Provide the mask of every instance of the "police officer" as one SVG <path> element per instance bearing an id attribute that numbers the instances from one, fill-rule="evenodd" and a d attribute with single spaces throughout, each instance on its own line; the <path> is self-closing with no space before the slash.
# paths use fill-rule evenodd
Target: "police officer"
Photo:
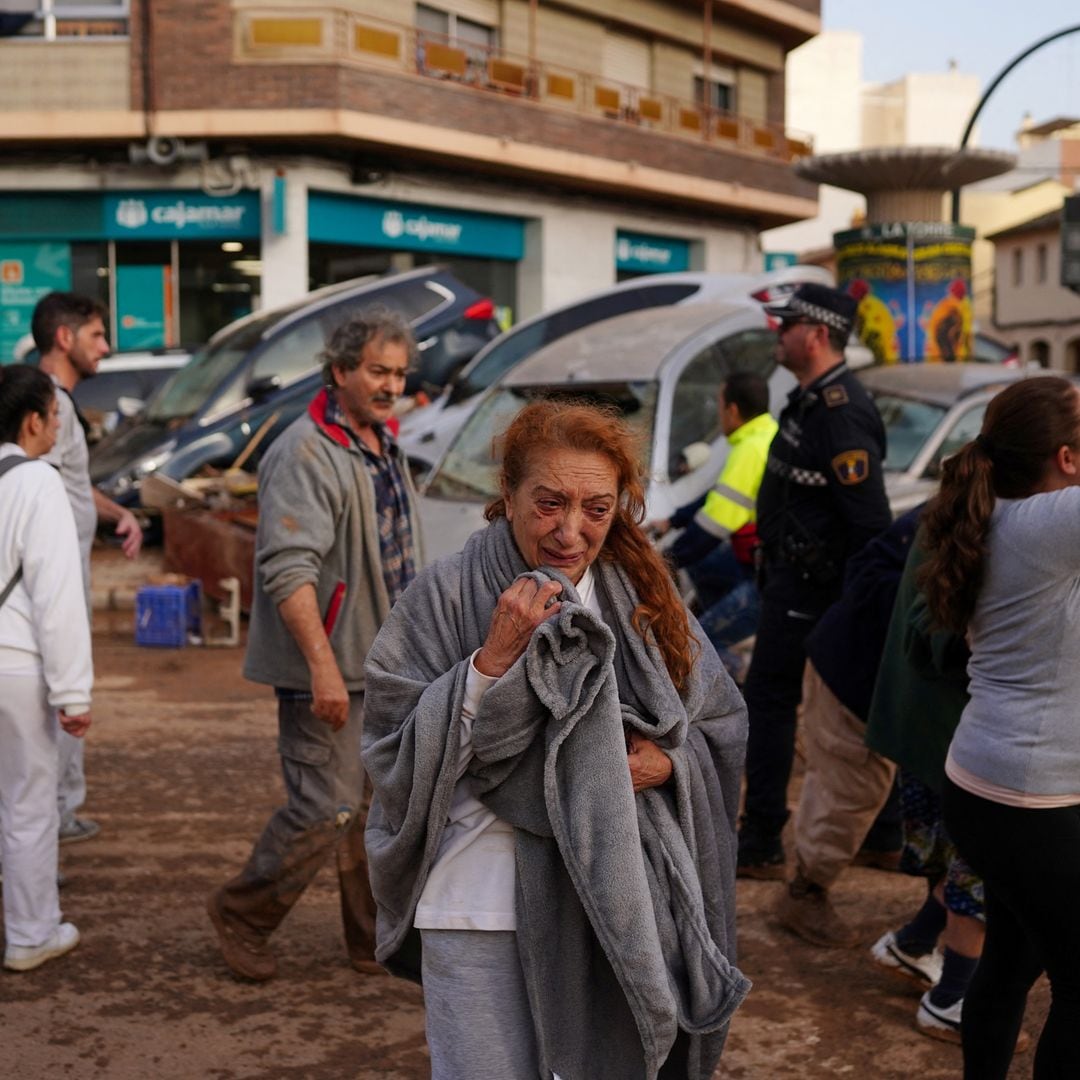
<path id="1" fill-rule="evenodd" d="M 806 656 L 803 642 L 822 613 L 838 598 L 846 559 L 891 523 L 881 467 L 887 445 L 882 421 L 868 393 L 848 369 L 842 357 L 855 315 L 856 301 L 836 290 L 815 283 L 798 286 L 785 304 L 767 306 L 767 312 L 779 320 L 779 360 L 799 381 L 781 415 L 779 432 L 771 444 L 757 508 L 762 574 L 762 610 L 752 663 L 745 686 L 750 726 L 747 754 L 747 791 L 739 838 L 738 875 L 744 877 L 783 879 L 784 857 L 780 834 L 788 816 L 786 793 L 793 759 L 795 728 Z"/>

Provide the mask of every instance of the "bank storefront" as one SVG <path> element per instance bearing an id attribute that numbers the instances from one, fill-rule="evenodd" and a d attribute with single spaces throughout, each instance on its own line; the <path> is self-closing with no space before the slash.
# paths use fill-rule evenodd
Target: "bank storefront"
<path id="1" fill-rule="evenodd" d="M 407 269 L 436 262 L 447 266 L 456 276 L 504 308 L 512 308 L 516 302 L 518 265 L 525 251 L 525 219 L 516 216 L 397 201 L 364 198 L 312 190 L 308 195 L 309 273 L 313 284 L 327 284 L 367 274 Z"/>
<path id="2" fill-rule="evenodd" d="M 136 349 L 205 341 L 215 330 L 258 306 L 260 263 L 260 202 L 259 193 L 247 191 L 223 198 L 198 191 L 131 191 L 103 192 L 0 192 L 0 359 L 10 360 L 15 343 L 29 331 L 31 313 L 38 298 L 53 289 L 67 289 L 97 297 L 110 311 L 110 339 L 116 349 Z"/>
<path id="3" fill-rule="evenodd" d="M 685 271 L 691 269 L 691 242 L 685 239 L 657 236 L 618 230 L 615 243 L 616 280 L 621 281 L 648 274 Z"/>

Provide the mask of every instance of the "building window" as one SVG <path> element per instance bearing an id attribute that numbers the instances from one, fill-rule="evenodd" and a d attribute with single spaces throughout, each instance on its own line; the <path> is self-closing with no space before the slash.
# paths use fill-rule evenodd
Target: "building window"
<path id="1" fill-rule="evenodd" d="M 706 80 L 703 76 L 694 76 L 694 99 L 696 104 L 725 112 L 735 112 L 735 87 L 733 82 L 729 83 L 715 79 Z"/>
<path id="2" fill-rule="evenodd" d="M 495 28 L 466 18 L 462 16 L 418 3 L 415 9 L 415 22 L 418 30 L 432 34 L 451 44 L 486 58 L 486 54 L 497 46 L 497 33 Z"/>
<path id="3" fill-rule="evenodd" d="M 1013 248 L 1012 257 L 1012 285 L 1019 286 L 1023 284 L 1024 254 L 1022 247 Z"/>
<path id="4" fill-rule="evenodd" d="M 14 40 L 22 38 L 53 40 L 73 38 L 100 37 L 127 37 L 129 32 L 130 0 L 37 0 L 31 17 L 17 26 L 13 24 L 5 31 L 14 35 Z M 22 16 L 6 16 L 13 21 Z"/>
<path id="5" fill-rule="evenodd" d="M 1040 284 L 1046 283 L 1048 276 L 1048 249 L 1046 243 L 1040 243 L 1036 249 L 1036 282 Z"/>

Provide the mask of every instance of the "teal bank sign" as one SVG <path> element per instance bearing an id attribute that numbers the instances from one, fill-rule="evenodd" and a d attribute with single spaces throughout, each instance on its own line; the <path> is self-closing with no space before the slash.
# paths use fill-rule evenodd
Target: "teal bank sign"
<path id="1" fill-rule="evenodd" d="M 310 192 L 308 207 L 309 239 L 319 242 L 412 250 L 424 250 L 508 260 L 520 260 L 524 253 L 524 220 L 517 217 L 382 200 L 356 198 L 326 193 Z"/>
<path id="2" fill-rule="evenodd" d="M 616 235 L 615 250 L 616 269 L 620 271 L 651 273 L 674 272 L 688 270 L 690 265 L 690 242 L 682 239 L 646 235 L 619 230 Z"/>
<path id="3" fill-rule="evenodd" d="M 260 193 L 248 190 L 228 197 L 211 196 L 199 191 L 150 192 L 146 190 L 106 193 L 88 192 L 0 193 L 0 238 L 32 238 L 36 240 L 92 241 L 96 240 L 249 239 L 260 237 Z"/>

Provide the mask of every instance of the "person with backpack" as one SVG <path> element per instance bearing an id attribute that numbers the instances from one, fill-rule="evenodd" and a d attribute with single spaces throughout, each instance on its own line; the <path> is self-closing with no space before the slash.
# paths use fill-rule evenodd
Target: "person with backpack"
<path id="1" fill-rule="evenodd" d="M 80 942 L 77 927 L 61 918 L 57 881 L 59 814 L 56 798 L 59 730 L 80 738 L 89 727 L 92 674 L 90 630 L 83 589 L 79 545 L 73 513 L 59 474 L 41 458 L 53 448 L 59 426 L 57 392 L 47 374 L 27 365 L 0 366 L 0 860 L 4 872 L 3 907 L 6 942 L 4 968 L 25 972 L 73 949 Z"/>

